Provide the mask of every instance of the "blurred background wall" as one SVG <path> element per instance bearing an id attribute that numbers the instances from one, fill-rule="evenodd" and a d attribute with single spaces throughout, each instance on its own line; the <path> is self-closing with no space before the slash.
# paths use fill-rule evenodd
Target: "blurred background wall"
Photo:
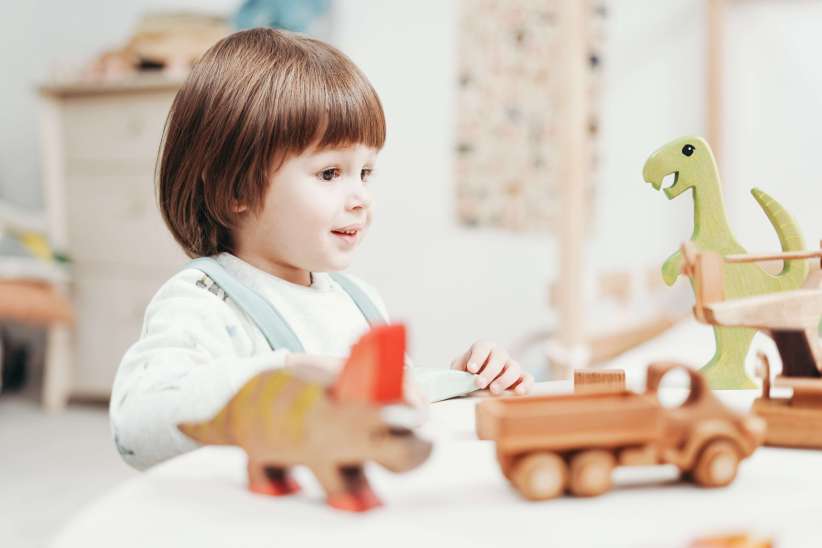
<path id="1" fill-rule="evenodd" d="M 818 55 L 822 42 L 822 1 L 799 1 L 794 2 L 738 2 L 729 13 L 726 69 L 725 120 L 725 162 L 719 167 L 725 179 L 731 222 L 738 231 L 740 242 L 749 249 L 775 249 L 779 247 L 775 235 L 748 192 L 750 187 L 761 186 L 788 207 L 802 228 L 809 247 L 817 247 L 822 236 L 822 180 L 818 172 L 819 144 L 822 140 L 822 64 Z"/>
<path id="2" fill-rule="evenodd" d="M 417 360 L 427 365 L 444 364 L 479 336 L 506 344 L 531 329 L 552 326 L 553 316 L 547 305 L 547 284 L 557 273 L 556 238 L 461 227 L 455 221 L 451 174 L 455 80 L 455 9 L 453 3 L 385 3 L 374 1 L 345 4 L 339 44 L 362 66 L 382 95 L 388 116 L 390 134 L 375 187 L 379 201 L 379 219 L 355 268 L 380 286 L 395 316 L 411 319 Z M 586 251 L 592 267 L 627 267 L 661 262 L 690 232 L 690 205 L 683 201 L 672 205 L 641 180 L 643 160 L 657 147 L 676 135 L 704 132 L 704 13 L 690 1 L 660 2 L 631 0 L 608 3 L 601 113 L 601 164 L 595 184 L 597 191 L 590 246 Z M 397 257 L 397 244 L 406 252 Z"/>
<path id="3" fill-rule="evenodd" d="M 221 0 L 176 0 L 169 2 L 154 0 L 124 0 L 120 2 L 107 2 L 100 0 L 82 0 L 71 2 L 47 1 L 4 3 L 0 26 L 4 44 L 0 52 L 0 71 L 7 76 L 0 92 L 3 107 L 0 111 L 0 198 L 33 208 L 42 207 L 42 200 L 37 86 L 53 75 L 65 75 L 80 68 L 103 50 L 122 44 L 142 14 L 148 10 L 201 10 L 227 12 L 236 7 L 237 1 Z"/>
<path id="4" fill-rule="evenodd" d="M 547 305 L 547 285 L 557 272 L 555 241 L 550 235 L 518 235 L 496 230 L 465 228 L 456 224 L 452 171 L 455 83 L 456 2 L 351 0 L 335 3 L 330 39 L 360 64 L 382 96 L 389 122 L 389 139 L 381 158 L 375 188 L 379 206 L 376 223 L 353 269 L 381 290 L 393 316 L 411 322 L 413 354 L 424 365 L 444 365 L 475 338 L 490 338 L 506 344 L 529 330 L 551 326 L 554 319 Z M 601 111 L 600 167 L 597 172 L 594 220 L 585 252 L 592 269 L 658 265 L 691 232 L 691 203 L 686 198 L 670 202 L 642 182 L 641 167 L 649 152 L 676 135 L 705 132 L 705 12 L 703 3 L 690 0 L 624 0 L 606 3 L 608 9 Z M 746 189 L 761 184 L 797 216 L 809 240 L 815 241 L 822 229 L 813 209 L 818 200 L 813 169 L 819 129 L 816 117 L 822 71 L 807 62 L 820 39 L 814 25 L 822 13 L 820 2 L 737 2 L 730 13 L 728 30 L 725 157 L 719 162 L 726 181 L 732 220 L 741 241 L 751 249 L 775 248 L 776 238 Z M 75 2 L 17 2 L 8 4 L 0 25 L 7 47 L 0 49 L 0 70 L 9 77 L 0 92 L 3 107 L 0 137 L 0 198 L 32 209 L 42 206 L 36 85 L 53 72 L 80 65 L 104 48 L 122 42 L 142 12 L 152 9 L 202 9 L 228 13 L 237 7 L 237 1 L 125 1 L 116 3 L 86 0 Z"/>

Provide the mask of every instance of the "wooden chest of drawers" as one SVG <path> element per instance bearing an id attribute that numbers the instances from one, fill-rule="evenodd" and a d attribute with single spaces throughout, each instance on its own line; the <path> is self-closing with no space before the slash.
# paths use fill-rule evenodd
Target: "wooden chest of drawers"
<path id="1" fill-rule="evenodd" d="M 138 338 L 146 305 L 161 284 L 187 261 L 164 224 L 156 204 L 154 185 L 155 166 L 165 120 L 179 82 L 152 78 L 145 78 L 126 83 L 46 86 L 40 89 L 42 104 L 43 169 L 51 239 L 55 247 L 71 257 L 71 281 L 67 289 L 75 306 L 76 322 L 68 331 L 61 348 L 48 350 L 59 355 L 60 365 L 47 364 L 47 377 L 52 366 L 67 370 L 55 373 L 54 399 L 57 407 L 64 404 L 69 395 L 97 398 L 109 397 L 116 369 L 126 349 Z"/>

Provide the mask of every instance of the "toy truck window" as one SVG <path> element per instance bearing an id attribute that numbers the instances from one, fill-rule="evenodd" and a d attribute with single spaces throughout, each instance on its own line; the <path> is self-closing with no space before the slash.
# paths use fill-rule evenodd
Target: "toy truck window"
<path id="1" fill-rule="evenodd" d="M 660 381 L 657 396 L 662 406 L 668 408 L 675 408 L 683 406 L 690 402 L 689 398 L 692 392 L 692 385 L 690 377 L 686 371 L 682 368 L 676 368 L 663 375 Z"/>

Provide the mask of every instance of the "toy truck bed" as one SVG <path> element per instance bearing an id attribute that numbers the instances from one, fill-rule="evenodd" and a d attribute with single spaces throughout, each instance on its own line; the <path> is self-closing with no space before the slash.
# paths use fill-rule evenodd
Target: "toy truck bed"
<path id="1" fill-rule="evenodd" d="M 496 440 L 498 451 L 509 454 L 540 449 L 558 451 L 586 448 L 609 448 L 634 445 L 643 445 L 660 438 L 661 418 L 661 408 L 655 397 L 625 391 L 584 395 L 550 396 L 500 399 L 482 402 L 476 410 L 477 432 L 480 439 Z"/>
<path id="2" fill-rule="evenodd" d="M 817 448 L 822 447 L 822 408 L 805 408 L 794 406 L 789 399 L 775 398 L 773 399 L 757 399 L 753 406 L 752 412 L 766 420 L 768 426 L 765 441 L 767 445 L 787 447 L 802 447 Z"/>
<path id="3" fill-rule="evenodd" d="M 822 447 L 822 378 L 787 377 L 780 375 L 774 379 L 774 385 L 793 389 L 793 395 L 789 398 L 771 398 L 770 387 L 763 383 L 763 396 L 754 401 L 752 411 L 766 420 L 767 426 L 765 443 L 769 445 L 789 447 L 806 447 L 817 448 Z M 770 368 L 766 361 L 765 367 L 768 377 Z"/>

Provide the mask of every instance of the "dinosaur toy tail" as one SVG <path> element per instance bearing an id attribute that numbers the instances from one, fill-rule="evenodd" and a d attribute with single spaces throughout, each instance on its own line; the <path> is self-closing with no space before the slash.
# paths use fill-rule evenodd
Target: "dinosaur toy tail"
<path id="1" fill-rule="evenodd" d="M 799 251 L 804 249 L 804 242 L 796 222 L 790 214 L 775 200 L 765 192 L 757 188 L 752 188 L 751 193 L 765 213 L 777 234 L 783 251 Z M 784 280 L 787 287 L 799 287 L 804 283 L 810 269 L 806 260 L 784 261 L 784 267 L 778 276 Z"/>
<path id="2" fill-rule="evenodd" d="M 233 443 L 226 431 L 227 418 L 227 412 L 225 408 L 212 419 L 202 422 L 187 422 L 176 425 L 180 431 L 190 438 L 200 443 L 210 445 L 229 445 Z"/>

